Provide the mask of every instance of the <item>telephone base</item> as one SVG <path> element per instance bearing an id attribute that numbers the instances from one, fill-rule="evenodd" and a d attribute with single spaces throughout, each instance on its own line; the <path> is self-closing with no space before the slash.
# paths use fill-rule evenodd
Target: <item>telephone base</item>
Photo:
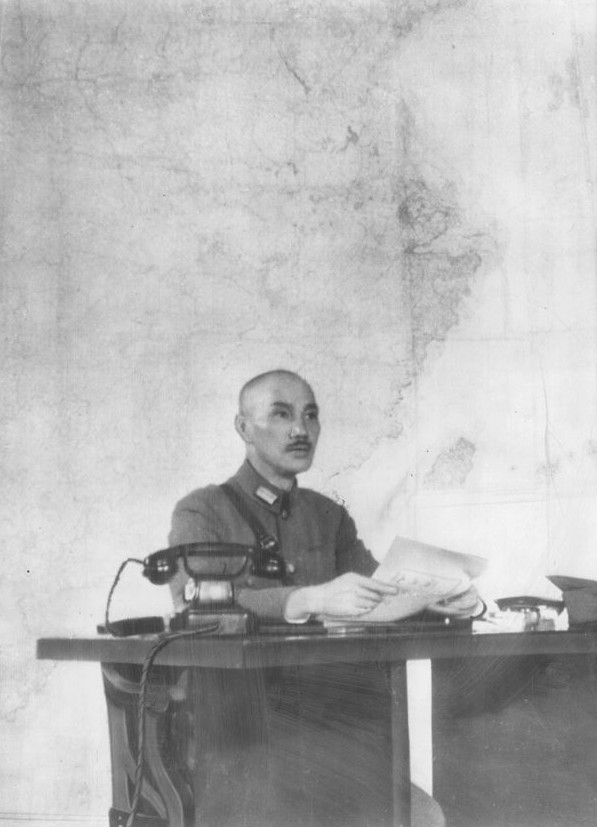
<path id="1" fill-rule="evenodd" d="M 195 609 L 188 609 L 172 617 L 170 623 L 170 631 L 199 629 L 214 626 L 213 635 L 246 635 L 256 633 L 256 619 L 252 613 L 238 608 L 229 608 L 216 611 L 203 611 Z"/>
<path id="2" fill-rule="evenodd" d="M 168 821 L 162 818 L 147 815 L 137 814 L 134 821 L 135 827 L 168 827 Z M 109 827 L 125 827 L 130 813 L 116 808 L 110 808 L 109 813 Z"/>

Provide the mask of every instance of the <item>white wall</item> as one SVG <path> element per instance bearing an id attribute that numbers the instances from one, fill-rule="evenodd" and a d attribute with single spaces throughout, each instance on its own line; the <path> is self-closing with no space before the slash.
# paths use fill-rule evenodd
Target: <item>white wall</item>
<path id="1" fill-rule="evenodd" d="M 490 595 L 550 590 L 543 576 L 553 570 L 595 576 L 593 545 L 597 492 L 595 129 L 595 10 L 592 0 L 406 0 L 187 2 L 175 0 L 3 0 L 0 34 L 2 81 L 0 204 L 3 230 L 2 295 L 5 321 L 2 348 L 4 550 L 0 767 L 3 819 L 104 823 L 109 801 L 107 736 L 97 667 L 35 662 L 36 637 L 93 631 L 120 560 L 164 547 L 173 502 L 194 486 L 227 478 L 243 455 L 231 426 L 238 385 L 255 373 L 279 365 L 305 372 L 319 393 L 324 429 L 318 461 L 305 482 L 346 500 L 367 541 L 379 556 L 397 532 L 485 555 L 493 561 L 483 584 Z M 130 574 L 115 601 L 115 613 L 166 606 L 166 595 Z"/>

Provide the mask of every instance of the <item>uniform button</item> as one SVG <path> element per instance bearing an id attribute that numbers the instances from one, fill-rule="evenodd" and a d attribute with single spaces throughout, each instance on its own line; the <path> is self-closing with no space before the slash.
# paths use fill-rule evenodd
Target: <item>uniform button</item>
<path id="1" fill-rule="evenodd" d="M 288 511 L 286 510 L 282 510 L 280 515 L 282 519 L 286 520 L 288 517 Z"/>
<path id="2" fill-rule="evenodd" d="M 296 566 L 294 564 L 290 563 L 288 563 L 286 567 L 289 574 L 294 574 L 296 570 Z"/>
<path id="3" fill-rule="evenodd" d="M 250 586 L 254 584 L 254 578 L 250 576 L 248 576 L 245 581 L 248 586 Z"/>

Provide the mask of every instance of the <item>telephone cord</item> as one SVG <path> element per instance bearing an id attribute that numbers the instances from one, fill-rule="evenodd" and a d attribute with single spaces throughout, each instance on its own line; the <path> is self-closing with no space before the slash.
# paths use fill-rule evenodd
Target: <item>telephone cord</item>
<path id="1" fill-rule="evenodd" d="M 149 672 L 157 655 L 166 645 L 175 640 L 185 637 L 199 636 L 218 631 L 219 624 L 207 624 L 203 627 L 168 634 L 157 641 L 149 651 L 145 658 L 141 672 L 140 687 L 137 709 L 137 758 L 135 772 L 133 797 L 130 812 L 124 827 L 134 827 L 135 820 L 140 800 L 143 780 L 145 737 L 145 720 L 146 696 Z"/>
<path id="2" fill-rule="evenodd" d="M 109 618 L 110 606 L 115 589 L 126 566 L 130 563 L 136 563 L 142 566 L 143 565 L 143 561 L 137 558 L 128 558 L 122 562 L 117 572 L 109 592 L 106 605 L 105 614 L 105 628 L 106 632 L 113 634 Z"/>

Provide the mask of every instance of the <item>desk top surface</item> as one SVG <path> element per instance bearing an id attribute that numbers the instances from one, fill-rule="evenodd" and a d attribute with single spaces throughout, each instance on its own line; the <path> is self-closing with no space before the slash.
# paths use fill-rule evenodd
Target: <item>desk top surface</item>
<path id="1" fill-rule="evenodd" d="M 480 634 L 465 630 L 411 632 L 393 631 L 371 631 L 365 632 L 311 635 L 298 632 L 277 635 L 180 637 L 172 640 L 160 651 L 155 660 L 155 664 L 228 669 L 265 668 L 281 666 L 305 666 L 325 663 L 378 661 L 383 662 L 400 662 L 419 659 L 448 659 L 476 657 L 502 657 L 559 654 L 597 654 L 597 631 L 583 630 Z M 107 634 L 87 637 L 67 637 L 43 638 L 37 641 L 37 657 L 41 659 L 119 663 L 142 663 L 159 638 L 155 635 L 115 638 Z"/>

